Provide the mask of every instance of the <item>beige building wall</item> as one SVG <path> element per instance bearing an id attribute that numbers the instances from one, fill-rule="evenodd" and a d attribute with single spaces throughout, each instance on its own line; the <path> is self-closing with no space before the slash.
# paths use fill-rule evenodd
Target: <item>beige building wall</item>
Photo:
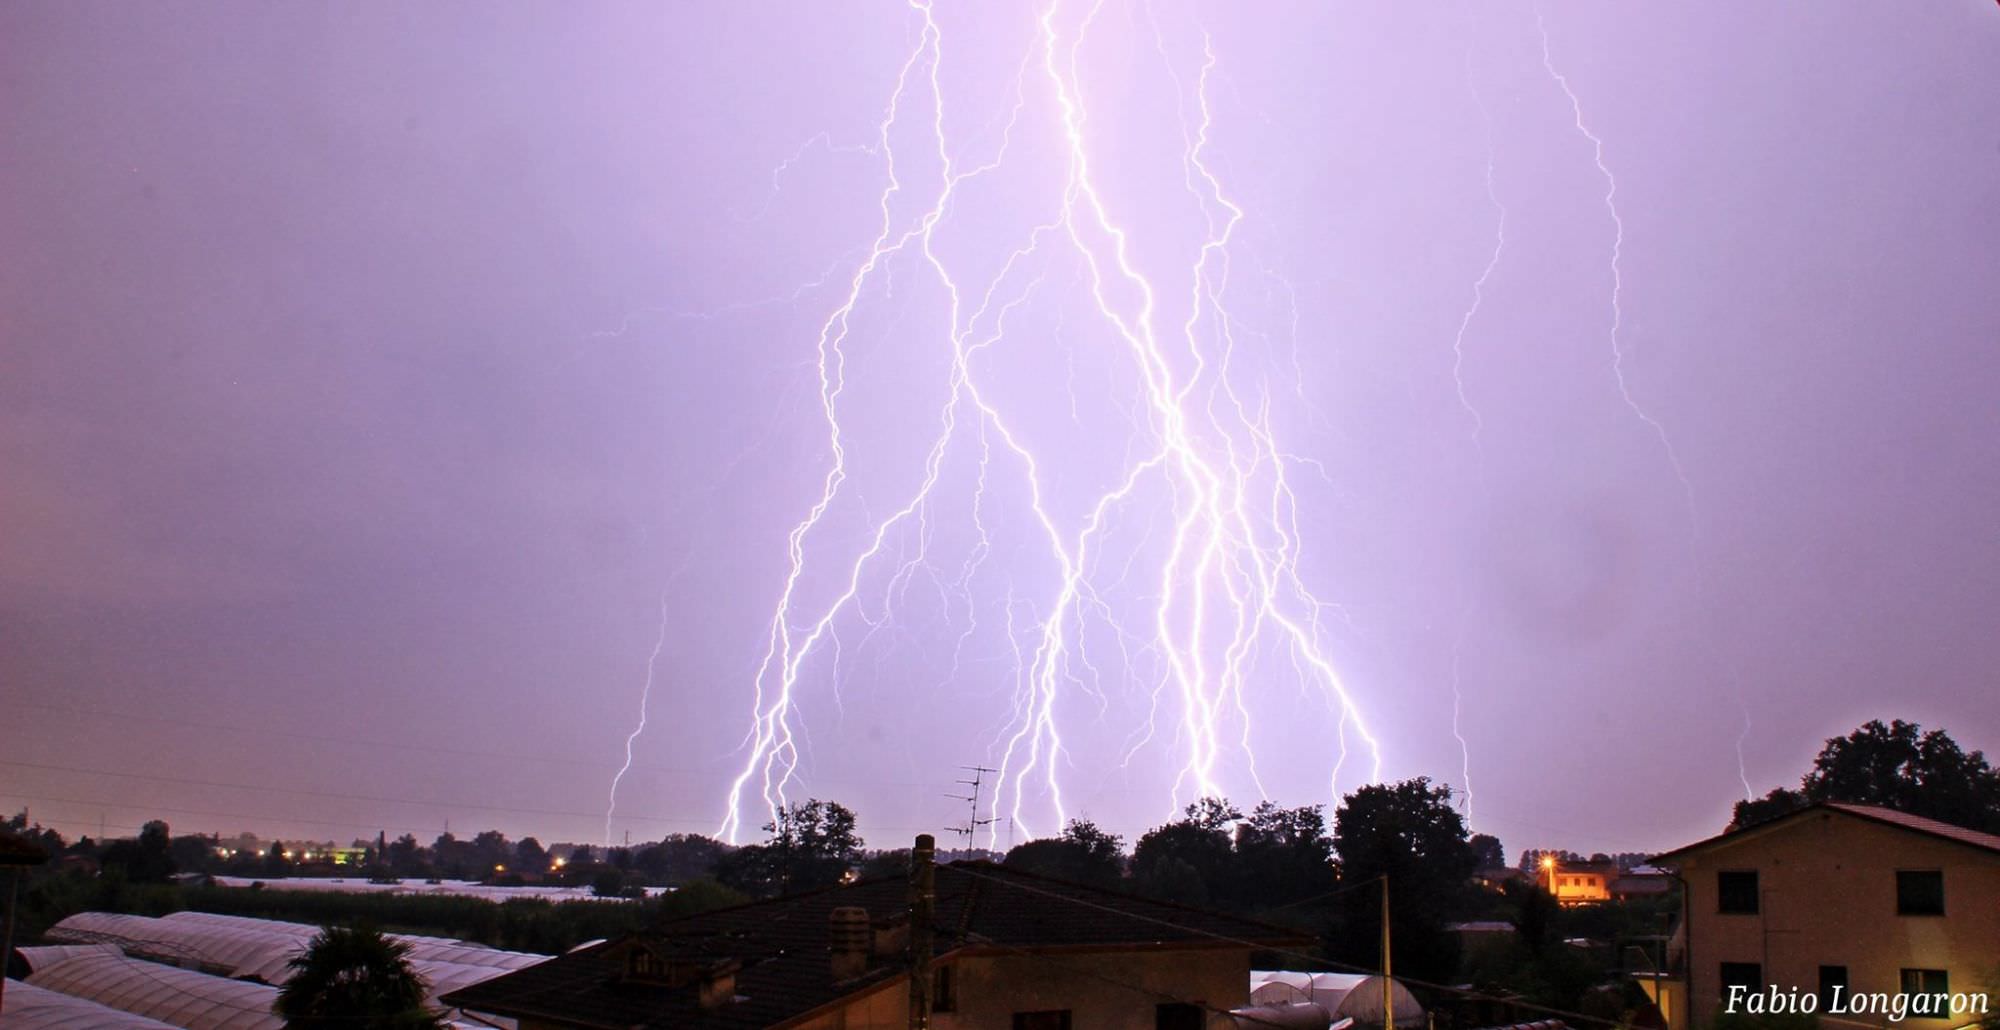
<path id="1" fill-rule="evenodd" d="M 1687 890 L 1688 1004 L 1696 1025 L 1708 1025 L 1721 1009 L 1720 963 L 1758 963 L 1765 982 L 1816 994 L 1821 966 L 1846 966 L 1849 992 L 1900 992 L 1902 968 L 1944 969 L 1952 992 L 2000 991 L 1992 979 L 2000 962 L 2000 855 L 1834 811 L 1820 811 L 1737 841 L 1687 856 L 1679 867 Z M 1896 871 L 1942 870 L 1945 895 L 1944 916 L 1898 915 Z M 1754 870 L 1758 873 L 1759 913 L 1719 914 L 1718 871 Z M 1916 1030 L 1953 1026 L 1955 1021 L 1912 1018 L 1901 1024 Z M 1870 1017 L 1865 1021 L 1887 1025 L 1886 1018 Z"/>
<path id="2" fill-rule="evenodd" d="M 1197 1003 L 1226 1010 L 1248 1004 L 1250 966 L 1248 949 L 1202 949 L 1022 955 L 971 956 L 954 962 L 955 1012 L 937 1014 L 932 1022 L 936 1030 L 1009 1030 L 1015 1012 L 1070 1009 L 1073 1028 L 1128 1028 L 1152 1030 L 1156 1005 L 1169 999 Z"/>
<path id="3" fill-rule="evenodd" d="M 1197 1002 L 1212 1009 L 1231 1009 L 1248 1004 L 1250 966 L 1248 949 L 1203 949 L 1196 950 L 1042 953 L 1031 955 L 970 955 L 950 960 L 953 995 L 951 1011 L 935 1011 L 930 1022 L 934 1030 L 1011 1030 L 1014 1013 L 1069 1010 L 1072 1030 L 1154 1030 L 1157 1004 L 1170 1000 Z M 908 1025 L 907 981 L 898 980 L 894 986 L 857 999 L 848 1006 L 796 1025 L 802 1030 L 904 1030 Z"/>

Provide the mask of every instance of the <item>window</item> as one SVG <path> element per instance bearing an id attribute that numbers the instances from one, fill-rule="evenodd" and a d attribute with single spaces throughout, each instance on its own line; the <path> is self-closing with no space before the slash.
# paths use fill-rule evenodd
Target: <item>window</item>
<path id="1" fill-rule="evenodd" d="M 1837 1011 L 1833 995 L 1836 988 L 1845 996 L 1849 984 L 1847 967 L 1843 965 L 1819 965 L 1818 990 L 1821 1012 L 1832 1012 Z"/>
<path id="2" fill-rule="evenodd" d="M 1717 876 L 1718 912 L 1722 914 L 1757 914 L 1759 910 L 1758 874 L 1754 871 L 1718 871 Z"/>
<path id="3" fill-rule="evenodd" d="M 1913 1000 L 1910 1011 L 1913 1016 L 1948 1016 L 1951 1012 L 1947 970 L 1905 968 L 1900 971 L 1901 993 L 1905 995 L 1931 995 L 1933 999 L 1927 1006 L 1921 1006 Z"/>
<path id="4" fill-rule="evenodd" d="M 1164 1003 L 1156 1006 L 1155 1030 L 1203 1030 L 1206 1025 L 1206 1013 L 1201 1005 L 1185 1003 Z"/>
<path id="5" fill-rule="evenodd" d="M 1726 1002 L 1732 986 L 1741 986 L 1751 992 L 1762 991 L 1766 986 L 1759 963 L 1722 962 L 1720 966 L 1720 995 Z"/>
<path id="6" fill-rule="evenodd" d="M 934 971 L 931 1010 L 935 1012 L 947 1013 L 956 1011 L 955 980 L 953 967 L 949 965 L 940 965 Z"/>
<path id="7" fill-rule="evenodd" d="M 1049 1010 L 1032 1012 L 1017 1012 L 1012 1015 L 1012 1030 L 1071 1030 L 1071 1010 Z"/>
<path id="8" fill-rule="evenodd" d="M 1939 870 L 1921 871 L 1898 870 L 1896 874 L 1898 916 L 1941 916 L 1945 914 L 1945 904 L 1943 874 Z"/>

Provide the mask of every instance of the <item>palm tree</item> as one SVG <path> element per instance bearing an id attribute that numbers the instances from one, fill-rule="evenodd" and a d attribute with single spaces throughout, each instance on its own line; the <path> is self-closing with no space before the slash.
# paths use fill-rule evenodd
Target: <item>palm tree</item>
<path id="1" fill-rule="evenodd" d="M 436 1030 L 444 1025 L 439 1017 L 424 1008 L 425 984 L 407 960 L 409 945 L 391 939 L 369 926 L 351 928 L 329 927 L 313 938 L 306 950 L 289 962 L 294 974 L 280 990 L 274 1010 L 286 1020 L 286 1027 L 301 1030 L 333 1030 L 337 1028 L 382 1028 L 386 1030 Z"/>

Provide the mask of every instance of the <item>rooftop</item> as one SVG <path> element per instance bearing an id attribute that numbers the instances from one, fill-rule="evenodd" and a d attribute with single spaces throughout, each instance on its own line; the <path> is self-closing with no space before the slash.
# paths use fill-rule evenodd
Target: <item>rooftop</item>
<path id="1" fill-rule="evenodd" d="M 783 1024 L 854 996 L 905 982 L 902 953 L 873 957 L 859 974 L 836 981 L 829 957 L 829 920 L 835 908 L 863 907 L 880 927 L 909 911 L 908 883 L 897 878 L 874 880 L 714 911 L 660 924 L 645 933 L 600 944 L 449 994 L 447 1004 L 500 1015 L 556 1017 L 566 1024 L 599 1027 L 763 1027 Z M 1226 949 L 1305 944 L 1308 937 L 1267 924 L 1049 879 L 986 862 L 962 862 L 936 867 L 934 954 L 1163 949 Z M 637 944 L 660 956 L 734 974 L 733 1001 L 704 1011 L 696 987 L 639 983 L 626 978 L 624 959 Z"/>
<path id="2" fill-rule="evenodd" d="M 1653 857 L 1651 863 L 1669 862 L 1681 856 L 1746 839 L 1750 835 L 1758 835 L 1791 823 L 1809 813 L 1832 811 L 1932 837 L 1948 840 L 2000 855 L 2000 836 L 1883 807 L 1839 802 L 1818 802 L 1763 822 L 1732 830 Z"/>

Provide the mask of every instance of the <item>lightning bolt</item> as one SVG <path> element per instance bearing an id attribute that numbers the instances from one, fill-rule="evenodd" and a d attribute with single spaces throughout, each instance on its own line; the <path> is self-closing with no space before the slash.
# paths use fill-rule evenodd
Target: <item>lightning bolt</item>
<path id="1" fill-rule="evenodd" d="M 1533 6 L 1540 41 L 1543 68 L 1568 100 L 1575 130 L 1592 145 L 1594 163 L 1606 185 L 1603 202 L 1614 229 L 1610 260 L 1612 283 L 1610 294 L 1611 322 L 1609 333 L 1613 375 L 1621 398 L 1633 415 L 1651 429 L 1658 439 L 1683 490 L 1692 524 L 1695 501 L 1693 485 L 1663 424 L 1644 409 L 1633 396 L 1624 371 L 1625 354 L 1620 336 L 1623 323 L 1622 295 L 1624 286 L 1622 257 L 1625 240 L 1625 225 L 1616 202 L 1617 180 L 1605 161 L 1603 141 L 1586 123 L 1579 98 L 1553 61 L 1551 43 L 1541 5 L 1536 2 Z"/>
<path id="2" fill-rule="evenodd" d="M 657 636 L 647 660 L 637 723 L 624 742 L 624 761 L 611 783 L 605 817 L 603 843 L 606 850 L 612 846 L 612 827 L 619 787 L 633 763 L 635 743 L 645 730 L 650 707 L 650 694 L 654 684 L 658 660 L 664 648 L 670 623 L 669 592 L 663 589 L 660 606 L 660 619 Z"/>
<path id="3" fill-rule="evenodd" d="M 1064 711 L 1078 701 L 1108 713 L 1107 656 L 1093 654 L 1092 631 L 1109 630 L 1126 688 L 1142 691 L 1153 714 L 1169 713 L 1172 741 L 1156 741 L 1152 715 L 1127 754 L 1155 744 L 1172 747 L 1181 766 L 1167 800 L 1225 793 L 1238 769 L 1262 797 L 1252 738 L 1258 657 L 1279 649 L 1302 687 L 1315 688 L 1341 729 L 1342 750 L 1328 776 L 1337 785 L 1351 733 L 1368 749 L 1371 778 L 1380 778 L 1381 748 L 1335 667 L 1324 617 L 1331 608 L 1309 589 L 1298 568 L 1304 540 L 1290 470 L 1311 463 L 1282 447 L 1273 423 L 1271 390 L 1239 350 L 1239 321 L 1230 311 L 1232 253 L 1247 212 L 1227 192 L 1210 153 L 1215 120 L 1209 90 L 1218 59 L 1205 31 L 1191 105 L 1156 22 L 1155 42 L 1173 77 L 1182 129 L 1181 179 L 1201 226 L 1201 238 L 1171 282 L 1141 267 L 1115 191 L 1097 175 L 1082 66 L 1101 0 L 1073 12 L 1060 0 L 1039 11 L 994 154 L 975 166 L 950 141 L 942 76 L 949 47 L 931 2 L 909 0 L 919 28 L 902 62 L 870 148 L 886 172 L 876 233 L 816 336 L 820 410 L 829 462 L 817 497 L 787 536 L 788 565 L 752 684 L 743 764 L 729 786 L 719 835 L 736 840 L 752 807 L 775 810 L 803 773 L 799 704 L 815 654 L 834 666 L 894 620 L 919 578 L 934 584 L 962 623 L 951 648 L 953 676 L 980 623 L 973 590 L 996 546 L 986 517 L 996 504 L 1017 505 L 1054 580 L 1040 589 L 1010 582 L 1003 610 L 1013 692 L 1006 723 L 990 740 L 999 771 L 990 816 L 1006 816 L 1028 833 L 1066 821 Z M 949 350 L 944 396 L 912 490 L 843 550 L 832 596 L 814 600 L 802 584 L 822 548 L 843 549 L 828 515 L 852 501 L 842 402 L 854 316 L 899 265 L 914 266 L 945 300 L 936 344 Z M 1008 353 L 1010 319 L 1065 285 L 1086 298 L 1099 335 L 1066 332 L 1077 349 L 1108 340 L 1134 380 L 1136 399 L 1114 404 L 1133 426 L 1122 468 L 1066 517 L 1057 502 L 1057 482 L 1070 483 L 1065 452 L 1037 449 L 1025 422 L 987 382 L 991 367 Z M 937 240 L 974 181 L 1007 165 L 1015 133 L 1029 116 L 1054 139 L 1060 186 L 1045 199 L 1046 220 L 1018 226 L 1013 244 L 993 249 L 983 278 L 947 256 Z M 937 565 L 935 509 L 956 460 L 973 461 L 971 546 L 951 573 Z M 868 628 L 858 646 L 842 647 L 840 626 L 850 619 Z M 918 150 L 898 149 L 898 136 L 914 128 L 926 141 Z M 1143 610 L 1122 612 L 1117 600 L 1142 587 Z M 1178 322 L 1163 313 L 1163 296 L 1187 307 Z M 1072 364 L 1064 378 L 1074 414 L 1079 403 Z M 1003 477 L 1019 483 L 1018 497 L 996 494 Z M 1050 282 L 1067 265 L 1075 281 Z"/>
<path id="4" fill-rule="evenodd" d="M 1461 730 L 1461 712 L 1463 698 L 1461 688 L 1461 659 L 1467 626 L 1478 607 L 1471 604 L 1461 618 L 1453 644 L 1450 677 L 1452 696 L 1452 732 L 1461 749 L 1464 814 L 1468 826 L 1473 818 L 1474 797 L 1471 774 L 1469 745 Z"/>
<path id="5" fill-rule="evenodd" d="M 1483 417 L 1467 396 L 1463 369 L 1465 356 L 1464 345 L 1467 332 L 1485 299 L 1485 287 L 1501 260 L 1506 244 L 1507 209 L 1498 196 L 1495 179 L 1496 153 L 1492 117 L 1472 74 L 1472 51 L 1468 45 L 1465 61 L 1465 73 L 1468 89 L 1481 116 L 1485 135 L 1487 154 L 1484 170 L 1484 185 L 1488 201 L 1496 213 L 1494 248 L 1472 287 L 1473 298 L 1463 314 L 1452 344 L 1453 358 L 1452 375 L 1458 401 L 1473 423 L 1472 437 L 1475 447 L 1479 446 L 1484 424 Z"/>

